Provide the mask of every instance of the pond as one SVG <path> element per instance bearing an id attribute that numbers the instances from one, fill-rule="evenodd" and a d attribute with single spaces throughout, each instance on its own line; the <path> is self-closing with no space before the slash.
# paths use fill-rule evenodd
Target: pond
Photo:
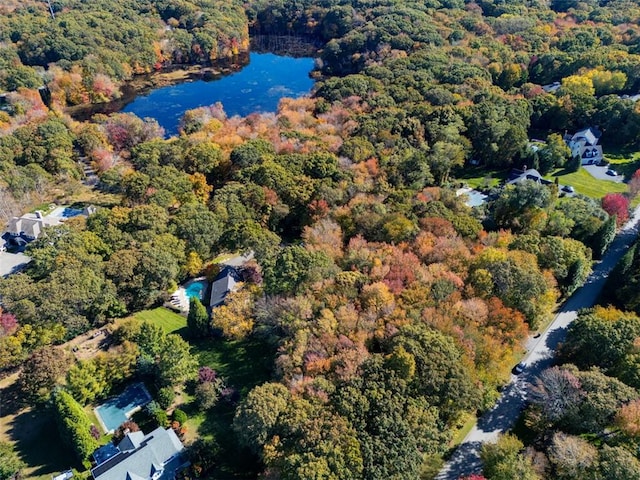
<path id="1" fill-rule="evenodd" d="M 154 89 L 138 96 L 120 111 L 133 113 L 142 118 L 149 117 L 156 119 L 165 130 L 167 136 L 177 134 L 180 119 L 186 110 L 221 102 L 228 117 L 236 115 L 245 116 L 255 112 L 275 112 L 280 99 L 284 97 L 299 97 L 309 93 L 313 85 L 313 81 L 309 75 L 314 66 L 314 59 L 309 57 L 296 58 L 276 55 L 272 53 L 252 53 L 248 64 L 238 71 L 211 81 L 199 80 L 186 82 Z"/>

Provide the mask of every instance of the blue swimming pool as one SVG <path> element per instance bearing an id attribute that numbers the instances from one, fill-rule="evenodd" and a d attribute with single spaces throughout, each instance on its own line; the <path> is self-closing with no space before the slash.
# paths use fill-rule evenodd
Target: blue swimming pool
<path id="1" fill-rule="evenodd" d="M 195 297 L 202 301 L 207 287 L 207 283 L 206 280 L 198 280 L 200 281 L 195 281 L 186 286 L 185 285 L 185 290 L 187 298 Z"/>
<path id="2" fill-rule="evenodd" d="M 121 424 L 125 422 L 134 411 L 150 402 L 152 398 L 145 387 L 142 383 L 137 383 L 128 386 L 121 394 L 108 400 L 104 403 L 96 408 L 95 411 L 107 433 L 118 428 Z"/>

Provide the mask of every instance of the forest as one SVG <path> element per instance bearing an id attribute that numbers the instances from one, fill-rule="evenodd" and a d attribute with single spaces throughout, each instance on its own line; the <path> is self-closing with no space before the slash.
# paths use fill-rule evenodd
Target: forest
<path id="1" fill-rule="evenodd" d="M 483 175 L 528 165 L 547 175 L 580 169 L 561 136 L 592 125 L 601 129 L 604 151 L 629 156 L 640 147 L 640 108 L 630 97 L 640 92 L 640 7 L 632 1 L 539 1 L 257 0 L 104 1 L 53 0 L 51 14 L 45 2 L 8 2 L 0 8 L 0 153 L 0 217 L 3 221 L 51 202 L 99 206 L 97 213 L 49 228 L 26 248 L 31 261 L 25 269 L 0 280 L 0 377 L 16 376 L 14 403 L 41 408 L 56 426 L 78 477 L 89 478 L 90 453 L 108 439 L 93 428 L 86 411 L 135 379 L 147 384 L 155 400 L 128 428 L 172 427 L 187 443 L 192 466 L 184 478 L 341 479 L 432 479 L 469 421 L 493 405 L 524 352 L 524 340 L 547 327 L 555 309 L 583 284 L 638 201 L 640 174 L 632 175 L 621 191 L 596 196 L 564 194 L 557 183 L 522 182 L 503 187 L 487 186 L 488 203 L 471 209 L 456 192 L 474 170 Z M 483 474 L 471 479 L 640 479 L 640 382 L 638 374 L 640 252 L 632 246 L 611 276 L 600 306 L 583 311 L 571 327 L 554 366 L 534 381 L 530 402 L 515 431 L 482 450 Z M 135 76 L 182 64 L 213 65 L 249 48 L 249 34 L 301 36 L 319 43 L 315 89 L 309 97 L 282 100 L 276 112 L 229 118 L 219 103 L 184 112 L 179 135 L 167 139 L 156 121 L 124 113 L 100 114 L 83 123 L 68 116 L 66 106 L 109 101 Z M 254 253 L 241 270 L 243 287 L 207 316 L 206 305 L 194 299 L 182 330 L 166 331 L 156 322 L 134 316 L 167 302 L 178 284 L 195 277 L 216 278 L 220 254 Z M 31 468 L 23 445 L 0 434 L 0 479 L 14 479 Z M 108 349 L 91 359 L 76 360 L 64 346 L 93 329 L 108 329 L 113 340 Z M 80 157 L 90 162 L 100 178 L 96 188 L 84 186 Z M 531 148 L 530 138 L 544 138 L 541 148 Z M 554 92 L 542 87 L 558 82 Z"/>

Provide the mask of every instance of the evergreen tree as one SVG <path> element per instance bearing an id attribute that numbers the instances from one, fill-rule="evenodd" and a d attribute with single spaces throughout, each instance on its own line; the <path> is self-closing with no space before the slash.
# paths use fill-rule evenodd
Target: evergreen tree
<path id="1" fill-rule="evenodd" d="M 195 338 L 199 338 L 207 336 L 210 332 L 210 325 L 209 316 L 205 307 L 197 297 L 190 297 L 190 304 L 189 313 L 187 319 L 187 323 L 190 335 Z"/>

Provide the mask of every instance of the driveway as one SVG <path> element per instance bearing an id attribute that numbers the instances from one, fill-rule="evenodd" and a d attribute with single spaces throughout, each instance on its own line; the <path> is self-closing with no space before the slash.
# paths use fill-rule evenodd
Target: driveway
<path id="1" fill-rule="evenodd" d="M 637 237 L 640 218 L 640 207 L 638 207 L 629 221 L 621 230 L 603 259 L 597 264 L 583 287 L 577 290 L 560 309 L 552 323 L 539 338 L 530 340 L 529 351 L 523 361 L 526 366 L 525 371 L 519 376 L 512 375 L 510 383 L 505 387 L 500 398 L 494 407 L 482 416 L 436 477 L 437 480 L 457 480 L 459 477 L 481 472 L 479 453 L 482 443 L 495 441 L 498 435 L 512 429 L 525 406 L 527 391 L 531 382 L 545 369 L 552 365 L 554 354 L 559 344 L 564 341 L 568 325 L 577 318 L 577 313 L 580 309 L 592 307 L 597 299 L 610 272 Z"/>
<path id="2" fill-rule="evenodd" d="M 583 168 L 595 178 L 601 180 L 606 180 L 614 182 L 620 183 L 624 181 L 624 175 L 611 176 L 606 174 L 606 172 L 611 167 L 605 166 L 589 165 L 585 165 L 581 167 Z"/>
<path id="3" fill-rule="evenodd" d="M 27 256 L 22 253 L 17 253 L 17 254 L 5 252 L 0 252 L 0 277 L 5 277 L 13 273 L 15 273 L 25 266 L 31 259 L 31 258 Z"/>

